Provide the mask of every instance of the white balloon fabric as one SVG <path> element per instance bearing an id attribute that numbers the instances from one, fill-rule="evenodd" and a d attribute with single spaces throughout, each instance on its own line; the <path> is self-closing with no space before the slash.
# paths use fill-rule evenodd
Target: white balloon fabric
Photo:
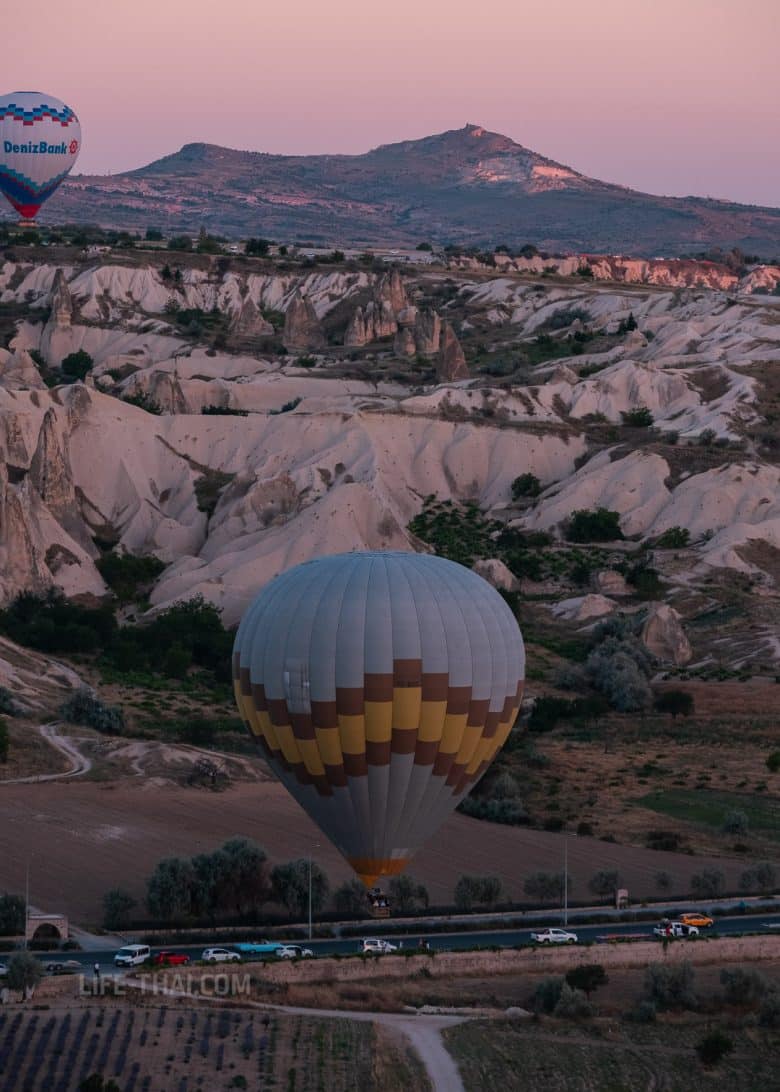
<path id="1" fill-rule="evenodd" d="M 13 92 L 0 96 L 0 190 L 24 219 L 34 219 L 42 205 L 55 191 L 74 166 L 81 146 L 81 131 L 79 122 L 73 110 L 54 96 L 37 92 Z"/>

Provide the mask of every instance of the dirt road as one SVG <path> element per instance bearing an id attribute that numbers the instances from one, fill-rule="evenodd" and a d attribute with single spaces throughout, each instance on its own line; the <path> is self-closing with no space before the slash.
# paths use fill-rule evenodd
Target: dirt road
<path id="1" fill-rule="evenodd" d="M 0 786 L 38 783 L 79 777 L 89 772 L 92 767 L 92 761 L 78 750 L 72 739 L 59 734 L 60 722 L 55 721 L 38 726 L 38 732 L 45 741 L 66 757 L 71 764 L 68 770 L 54 773 L 34 775 L 22 778 L 0 781 Z"/>

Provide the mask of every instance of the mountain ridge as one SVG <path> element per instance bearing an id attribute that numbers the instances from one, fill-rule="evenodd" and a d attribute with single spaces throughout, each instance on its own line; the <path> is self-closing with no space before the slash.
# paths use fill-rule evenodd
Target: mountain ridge
<path id="1" fill-rule="evenodd" d="M 780 252 L 780 209 L 743 205 L 718 198 L 658 196 L 592 178 L 482 126 L 472 125 L 414 140 L 385 144 L 360 154 L 282 155 L 193 141 L 151 163 L 116 176 L 78 176 L 67 180 L 48 213 L 133 230 L 154 224 L 167 230 L 196 231 L 201 227 L 230 236 L 265 235 L 284 241 L 306 240 L 344 245 L 415 245 L 421 241 L 480 246 L 531 243 L 553 250 L 675 255 L 715 246 L 734 247 L 771 258 Z"/>

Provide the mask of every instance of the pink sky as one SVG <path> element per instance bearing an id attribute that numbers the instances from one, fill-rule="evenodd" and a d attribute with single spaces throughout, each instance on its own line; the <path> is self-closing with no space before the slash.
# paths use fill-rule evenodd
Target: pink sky
<path id="1" fill-rule="evenodd" d="M 44 89 L 64 99 L 80 116 L 84 133 L 79 170 L 99 173 L 137 167 L 194 140 L 278 153 L 362 152 L 376 145 L 478 123 L 590 175 L 656 193 L 707 195 L 778 206 L 780 197 L 780 0 L 410 0 L 375 3 L 357 0 L 67 0 L 37 0 L 28 19 L 18 4 L 4 15 L 2 90 Z"/>

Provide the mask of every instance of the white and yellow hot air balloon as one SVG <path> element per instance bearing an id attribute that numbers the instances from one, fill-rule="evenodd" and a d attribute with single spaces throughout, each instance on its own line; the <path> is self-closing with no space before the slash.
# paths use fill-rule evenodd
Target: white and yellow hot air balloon
<path id="1" fill-rule="evenodd" d="M 81 146 L 81 131 L 79 121 L 72 109 L 54 96 L 37 92 L 13 92 L 0 96 L 0 190 L 25 221 L 34 220 L 43 204 L 56 190 L 75 165 Z"/>
<path id="2" fill-rule="evenodd" d="M 274 579 L 248 607 L 236 635 L 233 658 L 234 688 L 241 715 L 276 775 L 341 852 L 369 888 L 381 877 L 401 873 L 417 849 L 432 836 L 484 772 L 508 736 L 518 712 L 523 688 L 525 658 L 522 636 L 511 609 L 494 588 L 468 568 L 438 557 L 396 551 L 327 556 L 295 567 Z"/>

